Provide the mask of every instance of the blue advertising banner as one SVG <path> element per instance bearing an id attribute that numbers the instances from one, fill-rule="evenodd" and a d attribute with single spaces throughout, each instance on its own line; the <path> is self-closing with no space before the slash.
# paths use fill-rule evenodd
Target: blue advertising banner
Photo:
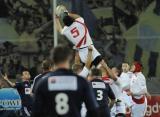
<path id="1" fill-rule="evenodd" d="M 17 90 L 12 88 L 2 88 L 4 89 L 0 89 L 0 110 L 17 110 L 21 109 L 22 105 L 20 96 Z"/>

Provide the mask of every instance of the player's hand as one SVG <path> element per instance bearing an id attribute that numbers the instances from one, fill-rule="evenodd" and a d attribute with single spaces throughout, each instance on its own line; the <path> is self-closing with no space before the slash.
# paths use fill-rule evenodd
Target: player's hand
<path id="1" fill-rule="evenodd" d="M 89 46 L 88 49 L 89 51 L 93 51 L 93 47 L 91 46 Z"/>
<path id="2" fill-rule="evenodd" d="M 103 59 L 100 63 L 103 67 L 107 66 L 107 65 Z"/>
<path id="3" fill-rule="evenodd" d="M 3 80 L 8 80 L 8 77 L 6 73 L 3 78 L 5 79 Z"/>
<path id="4" fill-rule="evenodd" d="M 56 11 L 55 12 L 58 17 L 61 17 L 64 13 L 68 13 L 68 11 L 65 6 L 61 5 L 60 5 L 56 7 Z"/>
<path id="5" fill-rule="evenodd" d="M 132 96 L 133 95 L 131 91 L 127 91 L 127 95 L 130 96 Z"/>

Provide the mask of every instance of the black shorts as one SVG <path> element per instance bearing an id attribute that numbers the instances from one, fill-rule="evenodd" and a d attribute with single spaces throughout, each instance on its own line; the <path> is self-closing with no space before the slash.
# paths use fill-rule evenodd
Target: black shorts
<path id="1" fill-rule="evenodd" d="M 101 55 L 99 56 L 97 56 L 94 60 L 91 65 L 97 66 L 102 60 L 103 59 Z"/>
<path id="2" fill-rule="evenodd" d="M 122 113 L 118 113 L 115 117 L 126 117 L 126 115 Z"/>
<path id="3" fill-rule="evenodd" d="M 110 109 L 106 107 L 104 108 L 100 108 L 99 111 L 99 117 L 110 117 Z"/>

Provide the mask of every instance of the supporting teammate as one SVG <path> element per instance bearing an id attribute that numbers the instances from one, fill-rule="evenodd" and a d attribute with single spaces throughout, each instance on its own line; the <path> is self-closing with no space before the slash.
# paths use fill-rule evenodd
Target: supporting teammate
<path id="1" fill-rule="evenodd" d="M 72 53 L 71 53 L 69 47 L 57 46 L 54 50 L 53 55 L 53 59 L 55 71 L 47 74 L 39 81 L 38 85 L 36 85 L 35 92 L 33 108 L 33 112 L 32 116 L 35 117 L 81 117 L 80 112 L 81 106 L 83 102 L 84 102 L 87 108 L 87 117 L 97 117 L 98 115 L 97 114 L 98 104 L 96 101 L 93 90 L 85 79 L 75 74 L 71 71 L 69 70 Z"/>
<path id="2" fill-rule="evenodd" d="M 42 63 L 42 73 L 36 76 L 34 79 L 32 87 L 32 94 L 36 93 L 35 92 L 35 88 L 38 83 L 38 82 L 40 79 L 41 78 L 48 73 L 53 70 L 53 64 L 51 60 L 43 60 Z"/>
<path id="3" fill-rule="evenodd" d="M 108 66 L 103 60 L 101 63 L 103 68 L 104 74 L 104 78 L 102 79 L 106 81 L 105 82 L 109 83 L 109 84 L 113 91 L 116 97 L 116 102 L 112 109 L 111 110 L 111 116 L 114 117 L 125 117 L 126 115 L 126 110 L 127 106 L 130 107 L 131 105 L 130 101 L 127 100 L 129 100 L 127 95 L 124 91 L 124 90 L 128 83 L 129 85 L 130 83 L 125 81 L 129 80 L 128 79 L 128 74 L 124 73 L 123 71 L 121 75 L 120 74 L 120 70 L 115 67 L 111 69 Z M 109 78 L 107 78 L 106 80 L 105 75 L 109 76 Z M 124 67 L 123 64 L 122 66 Z M 126 71 L 127 73 L 127 70 Z M 109 79 L 110 78 L 112 79 Z"/>
<path id="4" fill-rule="evenodd" d="M 79 59 L 79 55 L 76 53 L 75 58 L 75 62 L 72 66 L 72 68 L 73 72 L 85 78 L 87 78 L 87 76 L 88 76 L 92 61 L 92 52 L 93 50 L 91 46 L 90 47 L 89 45 L 88 50 L 87 60 L 84 66 L 82 65 L 84 64 L 81 64 Z"/>
<path id="5" fill-rule="evenodd" d="M 98 104 L 99 102 L 100 108 L 100 117 L 110 117 L 110 109 L 113 105 L 115 101 L 115 96 L 113 92 L 112 91 L 112 90 L 109 85 L 105 83 L 102 79 L 102 74 L 100 70 L 95 68 L 96 69 L 92 69 L 90 75 L 89 74 L 89 79 L 91 83 L 95 93 Z M 109 104 L 109 100 L 110 98 L 110 102 Z"/>

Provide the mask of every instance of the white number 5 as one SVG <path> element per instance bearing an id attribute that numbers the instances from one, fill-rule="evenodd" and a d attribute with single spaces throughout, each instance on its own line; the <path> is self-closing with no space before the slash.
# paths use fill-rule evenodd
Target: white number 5
<path id="1" fill-rule="evenodd" d="M 58 94 L 57 94 L 55 98 L 56 106 L 56 110 L 57 114 L 62 115 L 64 115 L 68 113 L 69 109 L 68 100 L 68 96 L 64 93 L 60 93 Z"/>
<path id="2" fill-rule="evenodd" d="M 103 91 L 101 90 L 97 90 L 97 100 L 99 101 L 103 99 Z"/>

